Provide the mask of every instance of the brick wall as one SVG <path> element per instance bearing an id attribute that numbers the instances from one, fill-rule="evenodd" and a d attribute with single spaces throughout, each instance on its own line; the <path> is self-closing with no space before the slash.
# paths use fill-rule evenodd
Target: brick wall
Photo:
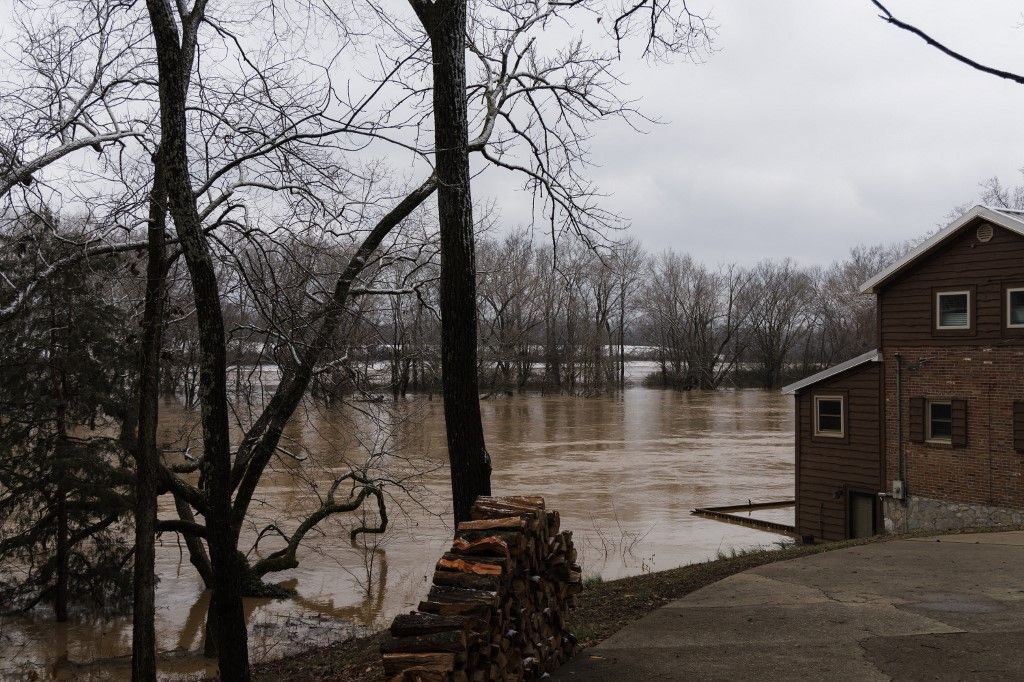
<path id="1" fill-rule="evenodd" d="M 1024 457 L 1013 449 L 1012 404 L 1014 400 L 1024 400 L 1024 351 L 1020 347 L 986 347 L 932 348 L 925 347 L 891 348 L 885 349 L 885 441 L 887 482 L 898 478 L 898 442 L 904 441 L 908 494 L 953 502 L 1020 509 L 1024 507 Z M 967 402 L 967 446 L 962 448 L 939 444 L 910 442 L 909 399 L 917 396 L 933 399 L 964 398 Z M 897 438 L 896 379 L 896 353 L 901 353 L 903 360 L 902 389 L 902 438 Z"/>

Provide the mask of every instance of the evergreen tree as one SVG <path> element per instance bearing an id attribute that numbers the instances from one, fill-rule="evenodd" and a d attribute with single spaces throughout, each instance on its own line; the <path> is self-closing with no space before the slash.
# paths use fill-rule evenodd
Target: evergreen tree
<path id="1" fill-rule="evenodd" d="M 34 304 L 3 326 L 0 347 L 0 602 L 2 611 L 23 611 L 41 602 L 52 602 L 57 621 L 66 620 L 72 601 L 110 609 L 123 606 L 131 585 L 131 542 L 125 525 L 130 523 L 131 499 L 130 434 L 122 425 L 131 423 L 128 396 L 133 383 L 134 339 L 130 337 L 126 311 L 112 303 L 113 263 L 86 262 L 65 271 L 36 290 Z M 25 274 L 40 269 L 67 249 L 70 236 L 55 217 L 44 215 L 20 225 L 0 249 L 1 269 Z M 17 247 L 27 240 L 35 241 L 31 249 Z"/>

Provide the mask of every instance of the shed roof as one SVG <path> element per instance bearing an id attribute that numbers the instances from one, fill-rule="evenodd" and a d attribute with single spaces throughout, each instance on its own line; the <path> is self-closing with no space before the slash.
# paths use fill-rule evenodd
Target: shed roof
<path id="1" fill-rule="evenodd" d="M 863 284 L 859 290 L 863 293 L 874 293 L 889 280 L 904 270 L 914 262 L 934 249 L 947 239 L 975 220 L 984 220 L 1024 236 L 1024 211 L 976 205 L 962 216 L 948 225 L 910 252 L 904 257 Z"/>
<path id="2" fill-rule="evenodd" d="M 794 394 L 806 387 L 816 384 L 824 380 L 869 362 L 881 362 L 883 357 L 880 351 L 874 349 L 863 354 L 786 386 L 781 389 L 783 394 Z"/>

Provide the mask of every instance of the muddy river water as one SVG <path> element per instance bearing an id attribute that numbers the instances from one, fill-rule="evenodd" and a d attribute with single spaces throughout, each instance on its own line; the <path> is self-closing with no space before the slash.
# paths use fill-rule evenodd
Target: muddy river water
<path id="1" fill-rule="evenodd" d="M 541 494 L 562 515 L 562 528 L 573 529 L 585 575 L 613 578 L 697 562 L 731 550 L 773 544 L 780 536 L 691 516 L 693 507 L 793 497 L 792 398 L 758 391 L 678 392 L 634 387 L 615 397 L 589 398 L 528 395 L 484 401 L 483 412 L 488 448 L 494 461 L 494 494 Z M 384 624 L 397 613 L 414 607 L 427 588 L 433 564 L 451 537 L 441 401 L 422 397 L 395 408 L 368 404 L 306 411 L 290 425 L 283 445 L 290 451 L 258 490 L 249 537 L 272 520 L 287 532 L 318 503 L 311 484 L 323 492 L 326 480 L 365 458 L 365 452 L 388 451 L 398 478 L 419 470 L 422 475 L 408 480 L 408 495 L 392 485 L 389 531 L 352 547 L 346 531 L 360 520 L 354 514 L 337 517 L 306 538 L 299 568 L 267 577 L 298 592 L 292 600 L 247 600 L 253 659 L 270 659 Z M 70 624 L 55 626 L 43 611 L 25 618 L 0 620 L 0 678 L 115 679 L 128 676 L 131 624 L 128 617 L 94 618 L 78 613 Z M 201 655 L 207 594 L 175 536 L 165 533 L 158 548 L 157 627 L 163 677 L 194 680 L 213 671 Z M 177 406 L 166 407 L 163 439 L 171 446 L 195 442 L 194 419 Z M 791 508 L 761 513 L 762 518 L 792 522 Z M 387 412 L 389 437 L 384 437 L 369 415 L 379 416 Z M 251 558 L 274 548 L 269 540 Z M 160 514 L 171 518 L 174 510 L 167 504 Z"/>

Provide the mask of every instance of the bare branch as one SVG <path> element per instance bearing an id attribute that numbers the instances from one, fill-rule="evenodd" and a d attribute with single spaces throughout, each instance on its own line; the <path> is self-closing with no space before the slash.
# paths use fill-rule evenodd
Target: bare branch
<path id="1" fill-rule="evenodd" d="M 931 46 L 950 57 L 976 70 L 1001 78 L 1013 81 L 1019 84 L 1024 84 L 1024 77 L 1015 73 L 984 65 L 949 47 L 933 38 L 928 34 L 915 26 L 897 18 L 878 0 L 870 0 L 881 12 L 879 16 L 882 20 L 890 24 L 919 37 Z"/>

